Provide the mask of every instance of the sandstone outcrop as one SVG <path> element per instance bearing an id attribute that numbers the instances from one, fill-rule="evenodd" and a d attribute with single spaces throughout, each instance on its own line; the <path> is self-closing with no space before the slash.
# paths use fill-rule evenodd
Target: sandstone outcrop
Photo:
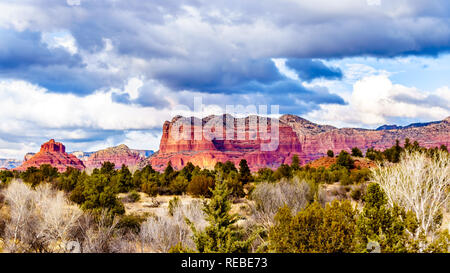
<path id="1" fill-rule="evenodd" d="M 65 171 L 67 167 L 72 167 L 81 170 L 85 168 L 83 162 L 74 156 L 65 152 L 65 146 L 61 143 L 51 139 L 51 140 L 41 145 L 40 151 L 27 159 L 25 156 L 26 161 L 23 162 L 21 166 L 15 168 L 15 170 L 24 171 L 28 168 L 33 166 L 38 168 L 44 164 L 49 164 L 56 168 L 61 172 Z"/>
<path id="2" fill-rule="evenodd" d="M 275 168 L 284 163 L 289 164 L 293 155 L 297 153 L 302 164 L 325 156 L 328 150 L 332 150 L 336 154 L 343 150 L 349 151 L 356 146 L 364 152 L 371 147 L 382 150 L 393 146 L 398 139 L 402 144 L 407 137 L 412 142 L 417 141 L 422 147 L 438 147 L 443 144 L 450 147 L 450 117 L 439 122 L 401 127 L 381 127 L 389 129 L 378 129 L 374 130 L 354 128 L 338 128 L 327 125 L 319 125 L 294 115 L 283 115 L 278 119 L 279 135 L 279 144 L 275 150 L 269 150 L 261 149 L 261 145 L 268 144 L 271 140 L 265 140 L 263 132 L 271 132 L 272 119 L 259 123 L 267 126 L 267 130 L 262 130 L 259 126 L 255 129 L 252 125 L 251 120 L 262 118 L 255 116 L 251 116 L 244 118 L 237 118 L 225 116 L 211 116 L 201 119 L 194 118 L 174 117 L 170 122 L 166 121 L 163 126 L 163 132 L 160 144 L 160 150 L 148 160 L 156 170 L 162 170 L 166 167 L 169 161 L 175 169 L 180 169 L 189 162 L 204 168 L 213 168 L 216 163 L 230 160 L 237 165 L 241 159 L 246 159 L 252 171 L 265 167 Z M 227 137 L 227 128 L 233 128 L 232 138 Z M 239 133 L 245 132 L 241 138 L 237 137 Z M 181 119 L 185 123 L 179 123 Z"/>
<path id="3" fill-rule="evenodd" d="M 139 163 L 145 159 L 141 152 L 135 150 L 129 149 L 126 145 L 122 144 L 117 146 L 98 151 L 91 154 L 85 162 L 86 169 L 92 169 L 101 167 L 103 163 L 108 161 L 115 164 L 115 168 L 121 168 L 122 164 L 127 165 L 131 169 L 133 169 L 140 164 Z"/>

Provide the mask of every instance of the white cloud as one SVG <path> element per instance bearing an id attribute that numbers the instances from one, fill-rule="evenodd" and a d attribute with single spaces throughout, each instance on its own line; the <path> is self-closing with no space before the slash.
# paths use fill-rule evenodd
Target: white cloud
<path id="1" fill-rule="evenodd" d="M 286 66 L 286 59 L 274 58 L 272 60 L 279 71 L 282 74 L 291 79 L 300 81 L 299 77 L 298 76 L 295 71 Z M 303 83 L 306 84 L 308 83 Z"/>
<path id="2" fill-rule="evenodd" d="M 323 123 L 333 124 L 339 126 L 366 126 L 364 125 L 376 126 L 384 124 L 392 120 L 405 118 L 409 119 L 413 118 L 423 120 L 439 120 L 445 118 L 450 115 L 450 94 L 448 87 L 443 87 L 432 92 L 427 92 L 397 84 L 393 84 L 387 75 L 365 76 L 353 85 L 353 90 L 348 105 L 321 105 L 320 109 L 313 111 L 304 117 Z M 432 100 L 438 96 L 439 100 Z"/>
<path id="3" fill-rule="evenodd" d="M 92 94 L 82 97 L 76 96 L 72 94 L 62 94 L 52 93 L 47 90 L 23 81 L 0 81 L 0 97 L 5 98 L 0 101 L 0 116 L 3 121 L 0 127 L 3 130 L 13 127 L 16 121 L 22 121 L 31 122 L 39 126 L 50 128 L 79 127 L 94 128 L 106 130 L 141 129 L 146 129 L 154 127 L 160 124 L 165 115 L 152 107 L 142 107 L 130 104 L 123 104 L 112 101 L 111 92 L 98 91 Z"/>
<path id="4" fill-rule="evenodd" d="M 112 91 L 98 91 L 90 95 L 83 97 L 76 96 L 72 94 L 62 94 L 52 93 L 47 90 L 23 81 L 9 80 L 0 82 L 0 117 L 2 121 L 0 125 L 0 147 L 0 157 L 7 157 L 22 158 L 25 152 L 35 151 L 39 144 L 29 142 L 27 143 L 11 145 L 12 141 L 2 140 L 7 136 L 11 136 L 18 142 L 24 139 L 42 138 L 43 137 L 61 139 L 83 139 L 91 137 L 90 130 L 147 130 L 153 128 L 159 128 L 164 121 L 171 118 L 167 109 L 158 110 L 152 107 L 144 107 L 131 104 L 123 104 L 112 101 Z M 148 143 L 155 144 L 155 138 L 152 134 L 140 135 L 139 148 L 145 148 L 145 137 L 148 137 Z M 125 134 L 129 139 L 136 139 L 136 133 Z M 85 147 L 90 146 L 85 143 Z"/>
<path id="5" fill-rule="evenodd" d="M 161 137 L 161 133 L 156 134 L 151 132 L 134 131 L 130 131 L 125 134 L 126 139 L 122 142 L 125 144 L 129 147 L 135 149 L 153 150 L 155 151 L 159 149 L 159 146 Z"/>
<path id="6" fill-rule="evenodd" d="M 81 5 L 81 0 L 68 0 L 66 1 L 69 6 L 77 6 Z"/>
<path id="7" fill-rule="evenodd" d="M 76 45 L 76 42 L 73 36 L 69 33 L 65 31 L 61 31 L 59 32 L 43 33 L 42 36 L 42 41 L 47 44 L 49 48 L 59 48 L 57 47 L 63 48 L 73 55 L 74 54 L 78 53 L 78 49 Z"/>

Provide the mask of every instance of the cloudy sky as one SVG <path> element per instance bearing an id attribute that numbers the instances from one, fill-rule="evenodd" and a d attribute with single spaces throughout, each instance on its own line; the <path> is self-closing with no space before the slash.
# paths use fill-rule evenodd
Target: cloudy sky
<path id="1" fill-rule="evenodd" d="M 192 109 L 195 97 L 201 98 L 207 110 L 214 112 L 227 105 L 279 105 L 281 114 L 287 113 L 296 114 L 315 122 L 340 126 L 374 128 L 383 124 L 404 124 L 444 119 L 450 114 L 450 0 L 425 1 L 417 0 L 244 0 L 150 0 L 0 0 L 0 158 L 22 158 L 26 152 L 36 152 L 44 141 L 53 138 L 66 144 L 67 150 L 91 151 L 123 143 L 138 149 L 158 149 L 162 123 L 176 114 L 181 104 Z"/>

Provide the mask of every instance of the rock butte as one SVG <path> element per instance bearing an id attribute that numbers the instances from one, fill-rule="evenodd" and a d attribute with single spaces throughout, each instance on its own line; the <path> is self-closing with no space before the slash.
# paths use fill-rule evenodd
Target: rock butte
<path id="1" fill-rule="evenodd" d="M 115 164 L 115 169 L 121 168 L 123 163 L 131 169 L 137 168 L 141 162 L 145 159 L 138 151 L 130 149 L 125 145 L 121 144 L 120 146 L 113 147 L 98 151 L 90 155 L 88 159 L 84 162 L 87 169 L 100 168 L 104 162 L 108 161 Z"/>
<path id="2" fill-rule="evenodd" d="M 31 156 L 23 162 L 21 166 L 14 169 L 20 171 L 24 171 L 30 167 L 35 167 L 39 168 L 39 166 L 45 164 L 49 164 L 57 168 L 61 172 L 65 171 L 67 167 L 72 167 L 81 170 L 85 168 L 83 162 L 74 156 L 65 152 L 65 146 L 61 143 L 51 139 L 51 140 L 41 145 L 41 148 L 39 152 Z"/>
<path id="3" fill-rule="evenodd" d="M 217 116 L 213 115 L 202 119 L 190 118 L 191 137 L 187 139 L 176 137 L 181 133 L 185 132 L 183 126 L 178 127 L 177 121 L 187 119 L 178 115 L 170 121 L 166 121 L 163 126 L 163 131 L 159 151 L 148 160 L 156 170 L 163 170 L 167 165 L 169 161 L 175 169 L 180 169 L 189 162 L 204 168 L 213 168 L 217 162 L 230 160 L 237 165 L 241 159 L 246 159 L 252 172 L 264 167 L 275 168 L 283 163 L 290 164 L 293 155 L 297 153 L 302 164 L 315 160 L 326 155 L 327 150 L 331 150 L 336 154 L 343 150 L 350 151 L 354 147 L 359 147 L 364 153 L 368 148 L 372 148 L 383 150 L 394 145 L 397 139 L 402 143 L 407 137 L 412 142 L 417 141 L 420 145 L 428 148 L 443 145 L 450 146 L 450 117 L 438 122 L 400 128 L 375 130 L 352 128 L 338 128 L 326 125 L 319 125 L 294 115 L 282 115 L 279 120 L 279 147 L 273 151 L 261 151 L 261 144 L 271 142 L 261 139 L 261 133 L 249 126 L 250 118 L 261 118 L 254 116 L 243 118 L 236 118 L 229 116 Z M 204 124 L 216 124 L 195 140 L 194 132 L 199 129 L 200 133 Z M 235 139 L 226 138 L 225 127 L 233 125 L 234 129 Z M 245 139 L 235 140 L 239 131 L 245 131 Z M 270 133 L 271 121 L 269 118 L 266 124 Z"/>

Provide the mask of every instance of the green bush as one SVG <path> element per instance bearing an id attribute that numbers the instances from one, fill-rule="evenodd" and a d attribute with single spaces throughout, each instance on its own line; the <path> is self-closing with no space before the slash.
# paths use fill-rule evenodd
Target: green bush
<path id="1" fill-rule="evenodd" d="M 126 233 L 130 232 L 134 234 L 139 234 L 141 225 L 145 220 L 145 217 L 138 215 L 130 214 L 132 215 L 125 215 L 121 216 L 118 223 L 116 227 L 124 233 Z"/>
<path id="2" fill-rule="evenodd" d="M 139 201 L 140 200 L 140 196 L 138 192 L 134 191 L 133 191 L 129 193 L 127 197 L 128 201 L 134 203 Z"/>
<path id="3" fill-rule="evenodd" d="M 354 161 L 351 157 L 349 153 L 343 150 L 339 153 L 339 154 L 336 161 L 336 165 L 344 167 L 348 169 L 353 169 L 354 167 Z"/>
<path id="4" fill-rule="evenodd" d="M 122 165 L 121 169 L 120 170 L 114 177 L 115 183 L 117 183 L 118 191 L 121 192 L 128 192 L 134 188 L 134 185 L 131 172 L 130 171 L 126 165 Z"/>
<path id="5" fill-rule="evenodd" d="M 169 188 L 170 192 L 173 194 L 179 195 L 185 193 L 189 184 L 189 182 L 187 178 L 182 175 L 178 175 L 171 183 L 170 181 Z"/>
<path id="6" fill-rule="evenodd" d="M 362 152 L 359 148 L 355 147 L 353 149 L 352 147 L 351 154 L 352 156 L 357 157 L 363 157 L 363 153 Z"/>
<path id="7" fill-rule="evenodd" d="M 334 152 L 332 150 L 328 150 L 327 152 L 327 156 L 333 158 L 334 156 Z"/>
<path id="8" fill-rule="evenodd" d="M 176 196 L 170 200 L 169 199 L 168 208 L 169 215 L 173 216 L 174 214 L 174 212 L 175 208 L 179 206 L 181 202 L 180 198 Z"/>
<path id="9" fill-rule="evenodd" d="M 117 189 L 111 184 L 111 180 L 108 175 L 102 174 L 95 174 L 97 175 L 92 175 L 85 180 L 84 183 L 83 190 L 81 194 L 82 200 L 85 200 L 81 204 L 81 208 L 85 210 L 89 210 L 95 212 L 99 212 L 104 209 L 108 210 L 112 214 L 124 214 L 125 210 L 123 205 L 117 197 Z"/>
<path id="10" fill-rule="evenodd" d="M 292 216 L 291 210 L 286 206 L 280 209 L 275 217 L 275 225 L 270 229 L 269 236 L 269 250 L 276 252 L 303 253 L 314 252 L 331 253 L 353 252 L 355 248 L 354 236 L 356 224 L 356 212 L 348 201 L 340 202 L 335 200 L 331 204 L 327 204 L 324 209 L 316 201 L 294 216 Z"/>
<path id="11" fill-rule="evenodd" d="M 244 159 L 242 159 L 239 164 L 240 167 L 239 172 L 239 178 L 240 182 L 244 185 L 252 181 L 253 180 L 252 177 L 251 172 L 248 165 L 246 160 Z"/>
<path id="12" fill-rule="evenodd" d="M 142 192 L 143 192 L 150 196 L 155 196 L 158 194 L 158 190 L 159 190 L 158 186 L 155 182 L 149 181 L 145 181 L 141 186 L 141 188 Z"/>
<path id="13" fill-rule="evenodd" d="M 188 193 L 194 196 L 198 196 L 211 197 L 212 194 L 211 189 L 213 189 L 215 184 L 214 178 L 203 175 L 198 175 L 193 177 L 187 188 Z"/>
<path id="14" fill-rule="evenodd" d="M 361 188 L 356 188 L 352 190 L 350 195 L 352 199 L 356 200 L 354 201 L 359 201 L 362 197 L 362 192 Z"/>

